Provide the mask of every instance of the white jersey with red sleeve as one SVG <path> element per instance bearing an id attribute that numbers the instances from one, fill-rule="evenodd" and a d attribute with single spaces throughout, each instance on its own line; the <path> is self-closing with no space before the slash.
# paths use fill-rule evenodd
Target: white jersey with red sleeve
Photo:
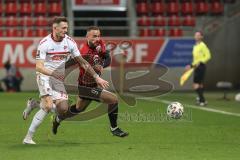
<path id="1" fill-rule="evenodd" d="M 52 35 L 53 34 L 49 34 L 49 35 L 42 39 L 39 44 L 37 51 L 36 60 L 44 60 L 44 67 L 48 68 L 46 69 L 54 70 L 64 75 L 65 69 L 65 63 L 69 57 L 69 56 L 74 57 L 80 56 L 80 51 L 79 51 L 76 43 L 72 38 L 67 35 L 66 34 L 64 38 L 61 42 L 57 42 L 53 40 Z"/>

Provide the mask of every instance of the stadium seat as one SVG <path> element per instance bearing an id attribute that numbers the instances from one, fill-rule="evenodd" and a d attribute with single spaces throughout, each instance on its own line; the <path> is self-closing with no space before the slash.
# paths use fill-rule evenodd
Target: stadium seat
<path id="1" fill-rule="evenodd" d="M 173 15 L 169 17 L 168 20 L 168 25 L 171 26 L 180 26 L 181 24 L 180 17 L 176 16 L 177 15 Z"/>
<path id="2" fill-rule="evenodd" d="M 224 3 L 235 3 L 237 1 L 235 0 L 223 0 Z"/>
<path id="3" fill-rule="evenodd" d="M 75 4 L 80 5 L 82 5 L 83 1 L 82 3 L 82 0 L 75 0 Z"/>
<path id="4" fill-rule="evenodd" d="M 17 3 L 11 2 L 10 2 L 6 4 L 5 13 L 7 15 L 16 15 L 17 14 L 18 6 L 17 8 Z"/>
<path id="5" fill-rule="evenodd" d="M 179 28 L 171 28 L 169 31 L 169 36 L 174 37 L 181 37 L 183 34 L 181 29 Z"/>
<path id="6" fill-rule="evenodd" d="M 55 3 L 50 3 L 50 5 L 48 9 L 49 14 L 52 15 L 61 15 L 62 11 L 62 5 L 59 3 L 57 3 L 53 2 Z"/>
<path id="7" fill-rule="evenodd" d="M 7 27 L 6 33 L 6 37 L 18 37 L 19 35 L 19 33 L 17 29 L 15 28 L 9 27 L 8 29 Z"/>
<path id="8" fill-rule="evenodd" d="M 214 14 L 222 14 L 224 10 L 224 7 L 222 3 L 220 2 L 212 2 L 211 5 L 211 13 Z"/>
<path id="9" fill-rule="evenodd" d="M 136 0 L 136 3 L 141 3 L 142 2 L 147 3 L 147 0 Z"/>
<path id="10" fill-rule="evenodd" d="M 181 13 L 184 15 L 188 15 L 188 14 L 192 15 L 193 13 L 193 3 L 191 2 L 183 2 L 181 5 Z"/>
<path id="11" fill-rule="evenodd" d="M 40 2 L 44 3 L 48 0 L 33 0 L 33 3 L 40 3 Z"/>
<path id="12" fill-rule="evenodd" d="M 38 28 L 36 31 L 36 36 L 39 37 L 44 37 L 48 35 L 48 31 L 46 29 Z"/>
<path id="13" fill-rule="evenodd" d="M 139 3 L 137 3 L 136 8 L 137 14 L 140 15 L 147 15 L 149 11 L 148 6 L 148 4 L 143 2 Z"/>
<path id="14" fill-rule="evenodd" d="M 151 30 L 148 28 L 142 28 L 144 29 L 140 29 L 139 34 L 139 36 L 144 37 L 152 36 L 151 35 Z"/>
<path id="15" fill-rule="evenodd" d="M 20 3 L 20 14 L 23 15 L 31 15 L 32 11 L 32 5 L 30 3 L 26 2 L 24 3 Z"/>
<path id="16" fill-rule="evenodd" d="M 170 2 L 168 3 L 167 4 L 167 13 L 170 15 L 174 14 L 178 14 L 179 10 L 179 6 L 177 2 Z"/>
<path id="17" fill-rule="evenodd" d="M 144 15 L 142 16 L 138 19 L 138 25 L 141 26 L 150 26 L 151 24 L 150 18 L 147 16 Z"/>
<path id="18" fill-rule="evenodd" d="M 208 13 L 208 8 L 209 10 L 208 5 L 208 3 L 206 2 L 197 2 L 196 5 L 196 13 L 199 14 L 204 14 Z"/>
<path id="19" fill-rule="evenodd" d="M 5 24 L 6 26 L 11 27 L 18 26 L 18 18 L 13 16 L 10 16 L 6 19 Z"/>
<path id="20" fill-rule="evenodd" d="M 61 3 L 62 0 L 49 0 L 47 1 L 51 3 L 58 2 L 56 3 Z"/>
<path id="21" fill-rule="evenodd" d="M 3 6 L 1 2 L 0 4 L 0 15 L 1 17 L 2 13 L 6 12 L 5 11 Z"/>
<path id="22" fill-rule="evenodd" d="M 47 1 L 45 0 L 33 0 L 34 3 L 45 2 Z"/>
<path id="23" fill-rule="evenodd" d="M 229 92 L 232 88 L 233 86 L 231 82 L 225 81 L 220 81 L 218 82 L 217 82 L 216 86 L 217 88 L 222 90 L 223 92 L 223 97 L 221 97 L 225 100 L 229 100 L 227 97 L 227 92 Z"/>
<path id="24" fill-rule="evenodd" d="M 29 16 L 24 16 L 20 18 L 19 25 L 22 26 L 33 26 L 33 18 Z"/>
<path id="25" fill-rule="evenodd" d="M 24 37 L 35 37 L 35 31 L 31 28 L 27 28 L 22 30 L 21 30 L 23 38 Z"/>
<path id="26" fill-rule="evenodd" d="M 40 3 L 36 3 L 34 9 L 34 15 L 46 15 L 47 11 L 46 7 L 46 3 L 42 2 L 38 2 Z"/>
<path id="27" fill-rule="evenodd" d="M 210 3 L 215 2 L 221 2 L 221 0 L 209 0 L 209 2 L 212 2 Z"/>
<path id="28" fill-rule="evenodd" d="M 165 0 L 151 0 L 151 3 L 158 2 L 163 2 Z"/>
<path id="29" fill-rule="evenodd" d="M 46 18 L 42 16 L 38 16 L 36 19 L 35 24 L 37 26 L 48 26 L 48 22 Z"/>
<path id="30" fill-rule="evenodd" d="M 164 14 L 165 10 L 165 6 L 164 3 L 160 2 L 155 2 L 151 4 L 151 10 L 154 16 L 155 15 Z"/>
<path id="31" fill-rule="evenodd" d="M 162 37 L 166 35 L 166 30 L 163 28 L 157 28 L 159 29 L 155 29 L 153 32 L 154 37 L 155 36 Z"/>
<path id="32" fill-rule="evenodd" d="M 0 36 L 3 37 L 5 36 L 5 31 L 1 29 L 0 30 Z"/>
<path id="33" fill-rule="evenodd" d="M 32 1 L 30 0 L 19 0 L 20 3 L 26 3 L 26 2 L 30 3 Z"/>
<path id="34" fill-rule="evenodd" d="M 206 0 L 194 0 L 194 2 L 198 3 L 199 2 L 206 2 Z"/>
<path id="35" fill-rule="evenodd" d="M 5 3 L 14 2 L 16 2 L 16 0 L 5 0 Z"/>
<path id="36" fill-rule="evenodd" d="M 188 2 L 192 2 L 192 0 L 180 0 L 180 3 Z"/>
<path id="37" fill-rule="evenodd" d="M 164 16 L 158 15 L 160 16 L 155 17 L 153 21 L 153 25 L 156 26 L 165 26 L 166 25 L 166 21 Z"/>
<path id="38" fill-rule="evenodd" d="M 182 23 L 183 26 L 189 26 L 194 27 L 196 25 L 196 21 L 195 17 L 191 16 L 192 15 L 188 15 L 184 17 Z"/>
<path id="39" fill-rule="evenodd" d="M 5 22 L 3 18 L 0 18 L 0 26 L 5 26 Z"/>

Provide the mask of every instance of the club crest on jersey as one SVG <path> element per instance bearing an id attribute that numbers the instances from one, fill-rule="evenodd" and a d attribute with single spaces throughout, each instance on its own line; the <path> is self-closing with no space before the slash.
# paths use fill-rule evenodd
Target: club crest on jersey
<path id="1" fill-rule="evenodd" d="M 64 46 L 64 50 L 68 49 L 67 48 L 67 46 Z"/>

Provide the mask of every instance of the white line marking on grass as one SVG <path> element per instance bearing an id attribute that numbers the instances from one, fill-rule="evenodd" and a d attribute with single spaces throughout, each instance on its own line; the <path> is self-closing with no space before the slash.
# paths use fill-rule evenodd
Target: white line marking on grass
<path id="1" fill-rule="evenodd" d="M 211 108 L 196 106 L 197 105 L 183 104 L 184 105 L 190 108 L 199 109 L 197 110 L 202 110 L 206 111 L 211 112 L 222 114 L 234 116 L 240 117 L 240 114 L 236 113 L 228 112 L 224 111 Z M 154 99 L 144 98 L 140 98 L 140 99 L 152 101 L 159 102 L 166 104 L 170 104 L 172 102 L 170 101 L 164 100 Z"/>

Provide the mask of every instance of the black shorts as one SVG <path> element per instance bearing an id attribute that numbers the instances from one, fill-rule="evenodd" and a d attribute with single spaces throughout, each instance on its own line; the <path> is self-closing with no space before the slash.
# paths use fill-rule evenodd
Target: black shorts
<path id="1" fill-rule="evenodd" d="M 78 85 L 78 93 L 79 97 L 83 99 L 90 100 L 100 101 L 100 96 L 102 92 L 103 89 L 96 87 L 89 87 Z"/>
<path id="2" fill-rule="evenodd" d="M 204 82 L 205 75 L 206 69 L 206 65 L 202 63 L 201 62 L 197 68 L 195 68 L 194 73 L 193 82 L 196 83 L 200 84 Z"/>

